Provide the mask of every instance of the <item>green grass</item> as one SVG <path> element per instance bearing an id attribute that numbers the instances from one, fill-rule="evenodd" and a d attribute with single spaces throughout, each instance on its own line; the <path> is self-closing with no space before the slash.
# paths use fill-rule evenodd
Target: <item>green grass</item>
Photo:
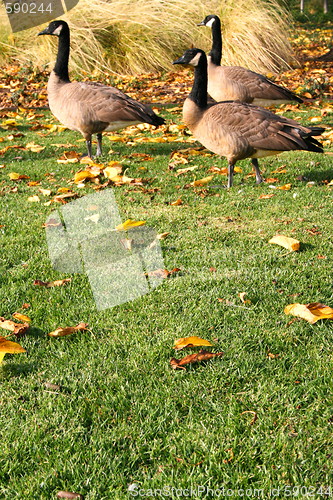
<path id="1" fill-rule="evenodd" d="M 32 318 L 31 330 L 19 341 L 27 350 L 27 354 L 7 355 L 0 369 L 1 390 L 0 405 L 1 439 L 0 471 L 0 499 L 51 499 L 60 490 L 78 491 L 88 499 L 132 499 L 127 486 L 135 482 L 143 490 L 172 487 L 181 489 L 206 485 L 214 489 L 225 487 L 235 491 L 229 498 L 239 498 L 238 488 L 263 490 L 256 496 L 267 499 L 271 488 L 280 488 L 280 498 L 286 498 L 285 487 L 329 487 L 332 468 L 331 350 L 332 322 L 326 320 L 313 325 L 285 316 L 283 309 L 288 303 L 318 301 L 333 306 L 332 281 L 332 189 L 323 182 L 333 179 L 332 157 L 297 152 L 261 160 L 265 177 L 279 177 L 278 185 L 293 183 L 290 191 L 273 190 L 266 184 L 256 186 L 253 177 L 245 177 L 250 171 L 249 161 L 239 162 L 244 174 L 235 174 L 234 187 L 228 191 L 223 187 L 227 178 L 217 175 L 206 188 L 184 187 L 192 181 L 210 175 L 208 168 L 227 165 L 215 156 L 189 156 L 190 165 L 199 165 L 198 170 L 176 177 L 168 167 L 171 151 L 193 146 L 183 134 L 180 142 L 160 143 L 134 142 L 139 137 L 151 137 L 151 132 L 125 134 L 134 145 L 104 140 L 106 154 L 110 143 L 114 152 L 102 159 L 123 160 L 129 176 L 147 178 L 144 191 L 133 185 L 113 188 L 123 218 L 143 219 L 159 233 L 170 231 L 168 238 L 161 241 L 166 269 L 181 268 L 180 274 L 168 279 L 152 293 L 137 300 L 98 313 L 87 279 L 84 275 L 64 275 L 50 267 L 43 223 L 58 204 L 44 205 L 47 200 L 37 189 L 67 187 L 79 165 L 55 162 L 65 148 L 55 148 L 54 143 L 73 143 L 84 153 L 85 146 L 74 132 L 48 133 L 46 129 L 30 131 L 31 122 L 24 118 L 13 132 L 1 129 L 2 147 L 34 141 L 46 148 L 40 153 L 11 149 L 4 155 L 0 171 L 1 243 L 0 266 L 0 315 L 9 319 L 15 310 L 24 312 Z M 194 334 L 216 342 L 216 350 L 225 352 L 224 357 L 190 367 L 185 371 L 173 371 L 169 365 L 174 339 Z M 302 251 L 286 255 L 287 250 L 267 242 L 277 232 L 300 239 Z M 54 340 L 46 334 L 60 326 L 72 326 L 81 321 L 89 323 L 89 331 Z M 49 289 L 34 286 L 32 281 L 60 279 L 71 276 L 73 281 L 67 286 Z M 40 186 L 28 187 L 26 181 L 12 182 L 7 175 L 13 171 L 29 175 L 31 180 L 40 181 Z M 70 185 L 80 196 L 94 192 L 90 183 L 83 189 Z M 164 112 L 170 123 L 180 121 L 179 111 Z M 303 106 L 302 122 L 319 113 Z M 149 153 L 154 160 L 142 162 L 131 153 Z M 245 291 L 252 304 L 242 305 L 237 293 Z M 22 132 L 25 136 L 8 142 L 8 134 Z M 45 382 L 61 385 L 61 391 L 49 390 Z M 27 202 L 27 198 L 39 193 L 41 203 Z M 287 172 L 279 175 L 271 172 L 285 164 Z M 51 117 L 48 113 L 34 120 L 42 124 Z M 258 199 L 261 194 L 275 193 L 272 199 Z M 169 205 L 179 197 L 184 201 L 182 206 Z M 22 303 L 30 303 L 30 309 L 21 311 Z M 322 120 L 330 124 L 330 114 Z"/>

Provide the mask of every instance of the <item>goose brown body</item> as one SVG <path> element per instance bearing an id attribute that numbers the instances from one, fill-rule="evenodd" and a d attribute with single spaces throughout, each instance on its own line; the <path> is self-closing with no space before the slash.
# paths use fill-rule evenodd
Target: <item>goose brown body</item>
<path id="1" fill-rule="evenodd" d="M 211 97 L 218 102 L 225 100 L 236 100 L 261 106 L 268 106 L 272 104 L 280 104 L 292 101 L 302 102 L 302 99 L 288 89 L 278 85 L 262 75 L 240 66 L 221 66 L 222 48 L 222 44 L 221 25 L 219 17 L 215 15 L 209 15 L 198 25 L 211 27 L 212 31 L 212 48 L 207 58 L 208 62 L 208 92 Z"/>
<path id="2" fill-rule="evenodd" d="M 229 168 L 228 187 L 232 186 L 232 179 L 234 166 L 237 161 L 246 158 L 251 158 L 256 172 L 256 179 L 258 183 L 262 181 L 257 159 L 266 156 L 278 154 L 284 151 L 301 150 L 323 152 L 322 146 L 313 136 L 320 135 L 324 129 L 317 127 L 306 127 L 293 120 L 282 117 L 262 108 L 249 104 L 231 101 L 226 101 L 213 104 L 207 104 L 207 61 L 205 53 L 199 49 L 190 49 L 179 59 L 173 64 L 190 64 L 195 66 L 195 77 L 193 87 L 189 96 L 184 102 L 183 111 L 183 118 L 185 123 L 194 135 L 206 148 L 219 155 L 227 158 Z"/>
<path id="3" fill-rule="evenodd" d="M 158 126 L 164 123 L 164 119 L 156 115 L 150 107 L 128 96 L 116 88 L 93 82 L 84 82 L 70 81 L 68 74 L 69 42 L 70 38 L 68 25 L 65 21 L 53 21 L 47 29 L 38 34 L 47 34 L 59 36 L 59 45 L 56 65 L 50 76 L 47 87 L 49 104 L 51 111 L 58 120 L 69 129 L 80 132 L 86 140 L 89 156 L 91 156 L 91 140 L 93 134 L 97 134 L 98 144 L 97 155 L 101 153 L 102 132 L 116 130 L 143 122 Z"/>

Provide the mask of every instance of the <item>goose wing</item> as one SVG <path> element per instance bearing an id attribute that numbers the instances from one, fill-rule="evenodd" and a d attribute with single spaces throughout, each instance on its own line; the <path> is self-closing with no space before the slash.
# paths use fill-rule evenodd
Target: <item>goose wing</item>
<path id="1" fill-rule="evenodd" d="M 283 151 L 299 149 L 309 150 L 307 140 L 314 135 L 318 135 L 310 128 L 304 127 L 294 120 L 288 119 L 275 114 L 263 108 L 243 103 L 228 101 L 215 104 L 209 107 L 203 116 L 205 123 L 209 125 L 211 131 L 215 136 L 215 140 L 222 139 L 225 134 L 231 135 L 236 139 L 244 141 L 252 149 L 258 150 Z"/>
<path id="2" fill-rule="evenodd" d="M 276 84 L 264 76 L 242 67 L 234 66 L 221 66 L 220 70 L 224 77 L 234 81 L 241 85 L 244 85 L 247 89 L 248 94 L 251 98 L 256 99 L 279 100 L 294 100 L 302 103 L 302 99 L 289 90 Z"/>

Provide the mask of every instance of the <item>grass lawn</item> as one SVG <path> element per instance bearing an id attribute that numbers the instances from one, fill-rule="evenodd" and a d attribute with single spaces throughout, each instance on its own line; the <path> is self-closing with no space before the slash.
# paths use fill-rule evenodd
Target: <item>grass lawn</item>
<path id="1" fill-rule="evenodd" d="M 74 173 L 85 165 L 56 163 L 64 150 L 86 151 L 77 133 L 42 128 L 46 124 L 57 123 L 48 112 L 18 112 L 22 119 L 13 114 L 14 128 L 0 128 L 1 147 L 34 143 L 46 147 L 38 153 L 27 149 L 9 149 L 1 159 L 0 178 L 0 315 L 9 320 L 15 311 L 26 313 L 33 320 L 26 336 L 18 340 L 28 353 L 6 356 L 0 368 L 1 393 L 0 402 L 1 442 L 0 467 L 0 499 L 51 499 L 60 490 L 79 492 L 87 499 L 125 499 L 133 497 L 185 498 L 187 488 L 229 488 L 228 498 L 240 498 L 239 488 L 250 491 L 252 497 L 269 498 L 269 490 L 280 488 L 277 498 L 286 498 L 291 490 L 302 499 L 308 491 L 317 499 L 332 490 L 332 322 L 325 320 L 312 325 L 284 314 L 286 304 L 318 302 L 333 306 L 332 271 L 332 211 L 333 187 L 326 184 L 333 179 L 332 156 L 297 152 L 261 160 L 264 177 L 272 180 L 257 187 L 248 160 L 238 163 L 243 172 L 235 175 L 233 188 L 225 189 L 226 177 L 218 174 L 205 187 L 188 186 L 192 181 L 212 175 L 211 167 L 226 167 L 226 162 L 198 147 L 183 130 L 168 126 L 182 122 L 180 107 L 161 111 L 169 123 L 164 131 L 130 129 L 117 135 L 126 142 L 110 142 L 106 136 L 103 162 L 121 160 L 129 177 L 145 179 L 143 186 L 110 186 L 116 197 L 122 218 L 144 220 L 159 233 L 171 233 L 161 242 L 166 269 L 181 268 L 151 293 L 136 300 L 102 311 L 97 311 L 87 277 L 82 274 L 62 274 L 51 267 L 43 224 L 60 203 L 47 204 L 61 187 L 69 187 L 80 196 L 95 192 L 91 181 L 82 189 L 72 183 Z M 214 351 L 224 351 L 224 356 L 174 372 L 170 366 L 175 338 L 197 335 L 215 343 Z M 301 240 L 301 251 L 288 254 L 284 248 L 267 243 L 277 232 Z M 89 329 L 64 338 L 51 338 L 47 334 L 57 328 L 76 325 L 81 321 L 89 323 Z M 321 113 L 313 107 L 305 105 L 283 113 L 304 123 Z M 52 288 L 34 286 L 34 279 L 49 281 L 71 277 L 69 285 Z M 168 168 L 172 151 L 193 149 L 182 154 L 189 162 Z M 14 171 L 30 178 L 11 182 L 8 174 Z M 176 175 L 177 168 L 198 167 L 182 175 Z M 251 303 L 243 304 L 237 295 L 244 291 Z M 321 123 L 332 126 L 332 114 L 326 114 Z M 280 186 L 291 183 L 291 190 L 272 189 L 269 185 Z M 214 498 L 214 493 L 201 489 L 200 497 Z M 53 190 L 51 196 L 44 196 L 38 188 Z M 157 137 L 165 137 L 167 142 L 148 142 Z M 29 196 L 39 195 L 40 202 L 28 201 Z M 10 141 L 7 136 L 24 133 Z M 165 488 L 163 495 L 152 491 Z M 170 204 L 180 198 L 182 205 Z"/>

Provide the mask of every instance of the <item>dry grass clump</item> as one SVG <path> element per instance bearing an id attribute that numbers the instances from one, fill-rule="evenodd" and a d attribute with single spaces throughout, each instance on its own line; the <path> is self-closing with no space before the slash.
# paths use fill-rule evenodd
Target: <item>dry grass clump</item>
<path id="1" fill-rule="evenodd" d="M 62 17 L 67 20 L 71 28 L 71 70 L 77 73 L 89 72 L 93 70 L 113 72 L 117 74 L 134 74 L 160 70 L 170 70 L 172 60 L 182 54 L 184 50 L 192 45 L 209 50 L 211 43 L 210 29 L 196 26 L 206 15 L 216 13 L 220 15 L 223 26 L 223 64 L 242 65 L 258 71 L 276 71 L 294 61 L 292 49 L 287 36 L 292 24 L 286 11 L 280 8 L 277 0 L 99 0 L 82 0 L 75 8 Z M 2 3 L 0 9 L 0 24 L 1 28 L 0 43 L 3 61 L 13 58 L 22 64 L 31 63 L 35 65 L 53 64 L 56 52 L 55 41 L 52 37 L 37 37 L 40 27 L 12 34 Z"/>

